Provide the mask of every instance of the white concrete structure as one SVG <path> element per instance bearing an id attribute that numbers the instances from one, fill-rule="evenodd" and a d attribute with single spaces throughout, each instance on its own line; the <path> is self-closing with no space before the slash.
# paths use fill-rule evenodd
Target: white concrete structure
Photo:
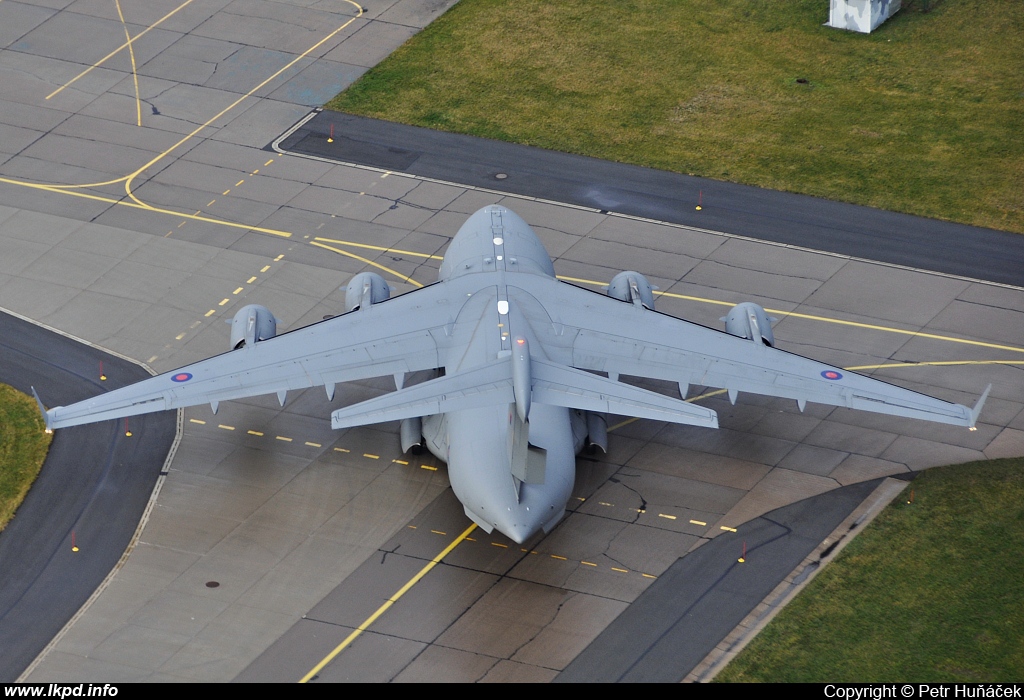
<path id="1" fill-rule="evenodd" d="M 865 33 L 869 33 L 902 8 L 902 0 L 830 0 L 830 14 L 827 26 Z"/>

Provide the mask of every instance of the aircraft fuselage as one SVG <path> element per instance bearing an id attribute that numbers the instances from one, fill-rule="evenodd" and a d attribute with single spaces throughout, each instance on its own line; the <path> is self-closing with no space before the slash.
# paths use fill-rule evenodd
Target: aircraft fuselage
<path id="1" fill-rule="evenodd" d="M 455 412 L 424 420 L 428 449 L 447 462 L 451 485 L 469 517 L 488 532 L 495 528 L 520 544 L 540 529 L 550 530 L 563 515 L 575 481 L 575 456 L 585 436 L 585 421 L 579 411 L 541 404 L 528 405 L 528 444 L 547 452 L 542 483 L 528 483 L 513 476 L 513 425 L 518 418 L 516 403 Z M 471 216 L 452 240 L 439 272 L 441 283 L 458 278 L 478 279 L 450 330 L 452 342 L 444 366 L 447 374 L 463 371 L 511 355 L 517 342 L 528 344 L 530 354 L 547 360 L 558 328 L 542 304 L 516 281 L 541 275 L 555 281 L 552 260 L 529 226 L 516 214 L 499 207 L 489 207 Z"/>

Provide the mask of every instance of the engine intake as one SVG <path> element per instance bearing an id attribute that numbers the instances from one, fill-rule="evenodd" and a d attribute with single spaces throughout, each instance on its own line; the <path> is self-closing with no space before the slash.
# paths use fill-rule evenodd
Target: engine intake
<path id="1" fill-rule="evenodd" d="M 345 304 L 346 312 L 362 308 L 367 308 L 373 304 L 388 300 L 391 292 L 389 285 L 380 275 L 372 272 L 363 272 L 356 275 L 351 279 L 346 288 Z"/>
<path id="2" fill-rule="evenodd" d="M 726 316 L 719 319 L 725 323 L 725 330 L 732 335 L 762 343 L 770 347 L 774 347 L 774 337 L 771 325 L 779 320 L 768 316 L 760 305 L 750 302 L 738 303 Z"/>
<path id="3" fill-rule="evenodd" d="M 277 320 L 267 308 L 260 305 L 252 304 L 242 308 L 236 313 L 231 321 L 230 349 L 234 350 L 247 346 L 251 346 L 255 343 L 275 337 L 277 330 Z"/>
<path id="4" fill-rule="evenodd" d="M 606 293 L 611 297 L 653 310 L 655 305 L 653 293 L 655 289 L 642 274 L 634 271 L 623 271 L 615 276 L 606 288 Z"/>

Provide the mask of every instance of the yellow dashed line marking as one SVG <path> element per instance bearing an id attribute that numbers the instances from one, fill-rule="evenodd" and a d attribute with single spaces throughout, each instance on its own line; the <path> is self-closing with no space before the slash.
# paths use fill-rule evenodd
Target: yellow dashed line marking
<path id="1" fill-rule="evenodd" d="M 252 284 L 257 278 L 257 276 L 252 276 L 247 280 L 247 284 Z"/>
<path id="2" fill-rule="evenodd" d="M 252 171 L 251 175 L 255 175 L 255 174 L 259 173 L 260 168 L 258 168 L 253 171 Z"/>
<path id="3" fill-rule="evenodd" d="M 466 540 L 471 542 L 475 542 L 476 540 L 473 538 L 467 537 Z"/>
<path id="4" fill-rule="evenodd" d="M 562 556 L 551 554 L 553 555 L 549 555 L 550 557 L 554 559 L 563 561 L 567 561 L 567 558 Z"/>
<path id="5" fill-rule="evenodd" d="M 628 573 L 628 570 L 616 567 L 611 567 L 611 570 L 618 572 L 624 573 Z"/>
<path id="6" fill-rule="evenodd" d="M 351 451 L 349 450 L 344 448 L 336 447 L 335 446 L 334 451 L 336 451 L 344 453 L 348 453 Z"/>
<path id="7" fill-rule="evenodd" d="M 226 430 L 234 431 L 236 427 L 222 424 L 218 424 L 218 428 Z"/>
<path id="8" fill-rule="evenodd" d="M 211 310 L 207 312 L 204 316 L 207 317 L 214 315 L 216 312 L 216 310 L 212 309 Z"/>
<path id="9" fill-rule="evenodd" d="M 304 443 L 307 447 L 308 446 L 319 448 L 323 446 L 319 443 L 311 442 L 308 441 Z"/>
<path id="10" fill-rule="evenodd" d="M 212 200 L 207 204 L 207 207 L 213 206 L 211 205 L 214 204 L 216 200 L 214 200 L 216 199 Z"/>
<path id="11" fill-rule="evenodd" d="M 658 515 L 659 517 L 671 520 L 676 520 L 677 516 L 660 513 Z"/>
<path id="12" fill-rule="evenodd" d="M 264 167 L 265 167 L 271 163 L 272 163 L 274 159 L 272 157 L 271 159 L 267 161 L 264 163 Z"/>
<path id="13" fill-rule="evenodd" d="M 223 306 L 227 304 L 231 300 L 228 298 L 224 298 L 219 304 L 219 306 Z"/>
<path id="14" fill-rule="evenodd" d="M 265 434 L 262 432 L 251 430 L 247 430 L 248 434 L 261 437 Z"/>
<path id="15" fill-rule="evenodd" d="M 274 262 L 280 261 L 284 256 L 284 254 L 281 254 L 274 258 Z"/>
<path id="16" fill-rule="evenodd" d="M 700 526 L 705 526 L 708 524 L 705 522 L 691 519 L 688 523 Z"/>
<path id="17" fill-rule="evenodd" d="M 590 561 L 581 561 L 580 564 L 593 567 L 597 567 L 597 564 L 589 562 Z"/>
<path id="18" fill-rule="evenodd" d="M 491 545 L 494 546 L 502 548 L 508 548 L 508 546 L 504 544 L 495 542 L 491 542 Z"/>
<path id="19" fill-rule="evenodd" d="M 280 436 L 276 436 L 275 440 L 276 439 L 282 441 L 288 442 L 292 442 L 293 440 L 292 438 L 288 437 Z"/>
<path id="20" fill-rule="evenodd" d="M 243 291 L 244 287 L 239 287 L 234 290 L 233 294 L 236 295 Z"/>
<path id="21" fill-rule="evenodd" d="M 201 420 L 192 418 L 194 419 L 190 419 L 190 422 L 193 423 L 203 425 L 207 424 L 206 423 L 206 421 Z"/>
<path id="22" fill-rule="evenodd" d="M 641 576 L 645 578 L 656 579 L 657 577 L 653 575 L 645 573 L 642 573 Z"/>
<path id="23" fill-rule="evenodd" d="M 599 502 L 600 505 L 605 506 L 611 507 L 613 504 L 605 502 Z"/>
<path id="24" fill-rule="evenodd" d="M 396 459 L 392 460 L 392 462 L 397 464 L 404 465 L 408 465 L 408 463 L 409 462 L 401 460 Z"/>
<path id="25" fill-rule="evenodd" d="M 442 535 L 446 535 L 447 533 L 442 531 L 434 530 L 432 528 L 431 532 L 434 534 Z"/>
<path id="26" fill-rule="evenodd" d="M 380 456 L 367 453 L 363 453 L 363 457 L 373 459 L 379 459 L 379 457 Z"/>
<path id="27" fill-rule="evenodd" d="M 186 332 L 183 332 L 181 333 L 175 337 L 175 340 L 181 340 L 186 334 Z"/>
<path id="28" fill-rule="evenodd" d="M 244 179 L 240 180 L 235 184 L 235 187 L 237 187 L 244 183 Z"/>
<path id="29" fill-rule="evenodd" d="M 437 467 L 432 466 L 428 465 L 421 465 L 420 469 L 423 469 L 431 471 L 437 471 Z"/>
<path id="30" fill-rule="evenodd" d="M 260 271 L 261 273 L 265 272 L 270 269 L 271 266 L 269 265 L 265 265 Z"/>
<path id="31" fill-rule="evenodd" d="M 720 526 L 720 529 L 724 531 L 734 532 L 738 531 L 734 528 L 733 528 L 726 526 Z"/>
<path id="32" fill-rule="evenodd" d="M 222 194 L 222 196 L 227 195 L 231 190 L 229 189 L 227 190 L 225 190 Z"/>

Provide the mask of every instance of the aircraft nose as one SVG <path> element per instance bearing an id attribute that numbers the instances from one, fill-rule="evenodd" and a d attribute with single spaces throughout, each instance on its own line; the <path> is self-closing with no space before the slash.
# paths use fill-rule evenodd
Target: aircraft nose
<path id="1" fill-rule="evenodd" d="M 533 534 L 533 530 L 521 525 L 512 525 L 506 528 L 500 528 L 502 532 L 517 544 L 521 544 Z"/>
<path id="2" fill-rule="evenodd" d="M 542 528 L 542 519 L 537 510 L 520 504 L 518 506 L 506 507 L 503 517 L 498 517 L 494 527 L 518 544 L 523 543 Z"/>

